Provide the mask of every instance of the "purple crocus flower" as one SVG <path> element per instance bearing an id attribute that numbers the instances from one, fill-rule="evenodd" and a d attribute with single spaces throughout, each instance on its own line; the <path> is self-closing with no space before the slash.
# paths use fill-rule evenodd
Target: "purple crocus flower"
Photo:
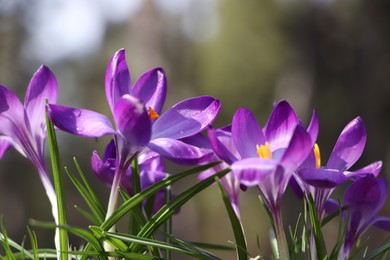
<path id="1" fill-rule="evenodd" d="M 344 183 L 349 179 L 355 180 L 369 174 L 378 175 L 382 166 L 382 162 L 378 161 L 356 171 L 348 171 L 360 157 L 364 148 L 366 140 L 366 129 L 363 121 L 359 116 L 346 125 L 341 133 L 329 158 L 326 166 L 321 166 L 321 162 L 319 146 L 315 144 L 313 151 L 302 165 L 297 171 L 296 179 L 301 188 L 307 194 L 311 194 L 314 200 L 318 216 L 320 220 L 323 218 L 327 205 L 333 206 L 329 198 L 335 187 Z"/>
<path id="2" fill-rule="evenodd" d="M 164 72 L 161 68 L 152 69 L 141 76 L 132 87 L 130 75 L 125 58 L 125 52 L 122 48 L 113 56 L 108 65 L 105 82 L 106 95 L 116 126 L 116 131 L 107 117 L 99 113 L 88 110 L 49 104 L 48 110 L 53 123 L 60 129 L 76 135 L 90 137 L 98 137 L 113 134 L 117 150 L 117 166 L 112 186 L 107 216 L 111 215 L 114 210 L 118 195 L 117 190 L 126 171 L 133 158 L 146 146 L 150 149 L 172 160 L 184 163 L 203 161 L 212 155 L 208 151 L 186 144 L 178 139 L 197 134 L 213 122 L 220 108 L 220 102 L 212 97 L 206 96 L 188 99 L 175 105 L 159 116 L 166 97 L 166 78 Z"/>
<path id="3" fill-rule="evenodd" d="M 218 156 L 213 150 L 208 139 L 201 134 L 199 134 L 183 139 L 183 141 L 192 145 L 213 151 L 213 156 L 210 157 L 207 163 L 222 161 L 220 163 L 207 170 L 202 172 L 198 177 L 198 179 L 203 180 L 207 178 L 216 173 L 228 168 L 230 166 L 220 158 Z M 223 186 L 228 196 L 236 215 L 240 218 L 239 200 L 239 196 L 240 184 L 236 174 L 230 171 L 230 172 L 220 179 L 220 182 Z M 215 134 L 220 142 L 232 152 L 237 155 L 238 155 L 232 142 L 231 133 L 231 125 L 225 127 L 213 130 L 211 126 L 209 127 L 211 132 L 210 134 Z"/>
<path id="4" fill-rule="evenodd" d="M 165 166 L 162 157 L 154 151 L 148 150 L 148 151 L 141 153 L 138 158 L 141 191 L 145 189 L 151 185 L 167 177 L 168 175 L 165 171 Z M 103 158 L 101 159 L 96 151 L 93 152 L 91 159 L 92 168 L 96 176 L 103 182 L 110 186 L 112 185 L 115 173 L 116 165 L 116 149 L 114 139 L 107 146 Z M 124 175 L 120 186 L 130 195 L 134 195 L 132 183 L 132 170 L 130 166 Z M 157 212 L 165 203 L 165 190 L 160 190 L 155 197 L 154 212 Z"/>
<path id="5" fill-rule="evenodd" d="M 231 169 L 236 175 L 240 183 L 246 186 L 257 186 L 263 199 L 273 216 L 275 225 L 275 230 L 278 238 L 280 258 L 288 257 L 288 250 L 282 224 L 280 208 L 281 198 L 293 173 L 304 161 L 312 149 L 312 137 L 316 137 L 318 128 L 312 122 L 308 130 L 303 127 L 291 106 L 285 101 L 281 101 L 275 107 L 263 131 L 250 111 L 244 108 L 238 109 L 233 118 L 231 129 L 232 142 L 238 154 L 237 156 L 233 151 L 223 144 L 214 130 L 209 131 L 210 142 L 216 154 L 226 162 L 231 165 Z M 312 120 L 314 123 L 316 117 L 314 113 Z"/>
<path id="6" fill-rule="evenodd" d="M 54 74 L 45 66 L 41 66 L 32 77 L 28 87 L 23 105 L 17 96 L 10 90 L 3 86 L 0 86 L 0 132 L 3 136 L 0 136 L 0 158 L 2 158 L 6 151 L 12 146 L 30 161 L 38 172 L 40 178 L 45 189 L 52 207 L 52 213 L 56 223 L 58 223 L 58 217 L 57 204 L 55 192 L 44 162 L 44 146 L 47 135 L 45 113 L 46 98 L 51 103 L 55 103 L 57 99 L 58 88 L 57 81 Z M 59 248 L 59 239 L 57 231 L 56 234 L 56 247 Z"/>
<path id="7" fill-rule="evenodd" d="M 385 180 L 382 178 L 377 178 L 373 175 L 368 175 L 361 178 L 351 184 L 346 191 L 344 197 L 345 204 L 348 208 L 349 212 L 349 219 L 343 246 L 340 251 L 339 259 L 348 259 L 352 247 L 358 239 L 369 227 L 373 225 L 388 231 L 390 231 L 390 218 L 384 217 L 378 217 L 376 216 L 379 211 L 384 205 L 387 195 L 387 186 Z"/>

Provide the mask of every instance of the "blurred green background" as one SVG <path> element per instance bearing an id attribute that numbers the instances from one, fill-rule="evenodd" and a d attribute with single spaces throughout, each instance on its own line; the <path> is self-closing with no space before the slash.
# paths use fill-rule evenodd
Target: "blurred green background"
<path id="1" fill-rule="evenodd" d="M 110 115 L 104 92 L 105 69 L 109 58 L 120 48 L 125 48 L 133 83 L 142 72 L 159 65 L 165 69 L 168 79 L 168 94 L 166 108 L 186 98 L 199 95 L 212 95 L 222 101 L 222 110 L 214 125 L 218 127 L 228 124 L 237 108 L 246 106 L 256 114 L 260 124 L 264 125 L 275 101 L 286 99 L 293 105 L 302 120 L 307 124 L 313 109 L 317 111 L 320 121 L 319 145 L 324 163 L 344 126 L 356 116 L 361 115 L 367 126 L 368 137 L 365 152 L 355 167 L 363 166 L 377 160 L 384 160 L 381 176 L 389 179 L 390 138 L 390 2 L 378 0 L 346 1 L 324 0 L 249 0 L 245 1 L 223 0 L 81 0 L 38 0 L 34 1 L 14 0 L 0 0 L 0 83 L 16 92 L 22 100 L 30 78 L 42 63 L 49 66 L 59 81 L 59 104 L 86 108 Z M 16 241 L 22 241 L 29 218 L 51 221 L 49 203 L 36 173 L 28 161 L 11 149 L 0 162 L 0 212 L 4 217 L 8 233 Z M 226 213 L 217 189 L 213 186 L 187 204 L 174 219 L 174 234 L 186 240 L 225 244 L 234 240 Z M 260 239 L 263 252 L 267 257 L 270 253 L 268 240 L 269 222 L 258 200 L 256 190 L 241 193 L 242 216 L 251 254 L 257 255 L 256 236 Z M 76 156 L 92 181 L 100 191 L 104 201 L 108 198 L 108 188 L 94 178 L 89 162 L 92 151 L 96 149 L 101 155 L 109 139 L 91 140 L 59 133 L 62 162 L 74 171 L 72 157 Z M 86 227 L 89 223 L 72 207 L 76 204 L 85 207 L 72 185 L 66 180 L 69 223 Z M 286 225 L 294 225 L 302 204 L 288 190 L 283 201 Z M 52 232 L 36 228 L 40 247 L 52 246 Z M 389 235 L 376 229 L 370 233 L 370 248 L 379 244 Z M 328 244 L 332 245 L 337 229 L 337 220 L 325 228 Z M 194 177 L 174 187 L 174 192 L 179 192 L 198 180 Z M 169 163 L 168 170 L 172 174 L 184 168 Z M 380 214 L 390 216 L 390 202 Z M 233 253 L 220 253 L 226 259 L 235 258 Z M 72 236 L 72 244 L 79 246 L 80 241 Z M 342 196 L 341 188 L 334 195 Z"/>

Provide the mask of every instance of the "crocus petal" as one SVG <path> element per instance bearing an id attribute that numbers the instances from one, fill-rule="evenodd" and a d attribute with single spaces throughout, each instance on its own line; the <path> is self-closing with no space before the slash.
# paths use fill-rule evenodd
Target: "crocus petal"
<path id="1" fill-rule="evenodd" d="M 126 60 L 125 51 L 124 49 L 120 49 L 120 50 L 116 52 L 109 62 L 106 72 L 105 81 L 105 86 L 106 96 L 110 107 L 112 112 L 114 111 L 114 107 L 118 99 L 125 94 L 129 94 L 130 92 L 131 79 Z"/>
<path id="2" fill-rule="evenodd" d="M 233 118 L 232 123 L 232 135 L 233 141 L 237 150 L 241 156 L 243 158 L 258 157 L 256 145 L 262 145 L 265 143 L 265 139 L 263 133 L 252 112 L 244 108 L 239 108 L 236 112 Z"/>
<path id="3" fill-rule="evenodd" d="M 349 172 L 345 172 L 345 175 L 349 178 L 356 181 L 356 180 L 369 174 L 371 174 L 375 176 L 376 177 L 378 176 L 382 168 L 382 161 L 379 161 L 372 163 L 369 165 L 359 169 L 355 171 Z"/>
<path id="4" fill-rule="evenodd" d="M 208 130 L 208 135 L 211 147 L 218 156 L 228 164 L 232 164 L 235 161 L 237 161 L 237 159 L 231 151 L 227 148 L 223 142 L 219 139 L 220 137 L 216 131 L 210 126 Z M 231 140 L 231 135 L 230 138 Z"/>
<path id="5" fill-rule="evenodd" d="M 348 169 L 358 160 L 362 153 L 366 142 L 366 130 L 363 121 L 360 117 L 357 117 L 348 124 L 343 130 L 339 137 L 327 163 L 327 167 L 344 171 Z"/>
<path id="6" fill-rule="evenodd" d="M 151 123 L 147 112 L 142 102 L 137 98 L 130 95 L 125 95 L 118 100 L 115 106 L 114 111 L 114 118 L 118 129 L 126 141 L 127 145 L 131 145 L 130 151 L 132 152 L 144 146 L 149 142 L 151 135 Z"/>
<path id="7" fill-rule="evenodd" d="M 16 129 L 26 127 L 30 126 L 26 126 L 25 117 L 25 112 L 22 104 L 19 99 L 14 93 L 3 86 L 0 85 L 0 133 L 12 137 L 16 135 L 15 133 Z M 19 139 L 19 136 L 15 137 Z"/>
<path id="8" fill-rule="evenodd" d="M 10 138 L 6 136 L 0 136 L 0 158 L 1 160 L 4 155 L 12 145 L 11 141 L 10 143 Z"/>
<path id="9" fill-rule="evenodd" d="M 390 231 L 390 218 L 386 217 L 376 217 L 373 224 L 375 227 L 388 231 Z"/>
<path id="10" fill-rule="evenodd" d="M 165 74 L 162 68 L 155 68 L 143 74 L 135 83 L 131 90 L 131 94 L 137 97 L 142 100 L 147 108 L 151 107 L 154 111 L 160 114 L 166 98 L 167 86 Z"/>
<path id="11" fill-rule="evenodd" d="M 267 123 L 265 131 L 265 135 L 267 142 L 269 142 L 272 151 L 285 147 L 287 147 L 293 133 L 295 129 L 299 122 L 299 120 L 295 112 L 288 102 L 282 101 L 277 104 L 272 113 Z"/>
<path id="12" fill-rule="evenodd" d="M 347 177 L 341 172 L 339 170 L 323 168 L 307 168 L 299 171 L 299 175 L 304 181 L 310 185 L 321 188 L 333 188 L 347 181 Z"/>
<path id="13" fill-rule="evenodd" d="M 56 103 L 57 101 L 58 88 L 57 81 L 54 74 L 45 66 L 41 66 L 34 75 L 31 80 L 26 93 L 24 104 L 27 113 L 32 130 L 34 132 L 43 136 L 45 135 L 44 130 L 46 125 L 45 122 L 45 110 L 46 98 L 48 101 L 48 103 Z"/>
<path id="14" fill-rule="evenodd" d="M 151 172 L 155 171 L 156 172 L 165 172 L 165 167 L 163 159 L 159 154 L 153 151 L 149 150 L 148 151 L 141 153 L 138 158 L 138 162 L 140 166 L 142 171 L 146 171 Z"/>
<path id="15" fill-rule="evenodd" d="M 220 108 L 220 101 L 208 96 L 204 96 L 200 97 L 192 98 L 183 101 L 175 105 L 164 113 L 154 122 L 153 126 L 152 139 L 165 137 L 175 139 L 181 139 L 198 133 L 205 129 L 210 124 L 213 122 Z"/>
<path id="16" fill-rule="evenodd" d="M 302 199 L 304 196 L 304 192 L 299 184 L 299 183 L 296 178 L 300 178 L 294 175 L 293 176 L 289 181 L 289 185 L 293 192 L 298 198 Z"/>
<path id="17" fill-rule="evenodd" d="M 340 210 L 340 206 L 339 202 L 335 200 L 330 198 L 330 199 L 327 200 L 325 204 L 325 211 L 327 214 L 331 214 L 336 212 Z"/>
<path id="18" fill-rule="evenodd" d="M 200 148 L 203 148 L 212 149 L 209 141 L 207 137 L 206 137 L 201 133 L 197 133 L 199 134 L 195 134 L 195 135 L 180 139 L 182 141 L 188 144 L 196 146 Z"/>
<path id="19" fill-rule="evenodd" d="M 103 162 L 100 158 L 96 151 L 95 150 L 92 154 L 91 159 L 91 165 L 94 172 L 98 179 L 108 185 L 112 185 L 113 180 L 114 176 L 115 168 L 114 162 L 115 158 L 111 159 L 113 161 L 107 161 Z"/>
<path id="20" fill-rule="evenodd" d="M 275 174 L 278 170 L 282 175 L 282 169 L 276 161 L 268 159 L 254 158 L 248 158 L 234 162 L 231 166 L 232 171 L 236 174 L 241 184 L 248 186 L 255 186 L 261 183 L 265 177 Z"/>
<path id="21" fill-rule="evenodd" d="M 181 141 L 168 138 L 159 138 L 151 141 L 148 145 L 150 149 L 158 153 L 162 156 L 167 158 L 175 162 L 183 164 L 194 164 L 207 162 L 207 160 L 211 157 L 213 153 L 208 149 L 204 149 L 193 146 L 185 143 Z"/>
<path id="22" fill-rule="evenodd" d="M 108 159 L 112 159 L 116 158 L 116 146 L 115 141 L 113 138 L 106 147 L 103 158 L 103 161 L 107 161 Z"/>
<path id="23" fill-rule="evenodd" d="M 361 207 L 363 206 L 371 208 L 375 208 L 375 204 L 379 202 L 381 198 L 381 188 L 380 184 L 376 178 L 371 175 L 362 178 L 351 184 L 345 192 L 344 197 L 345 204 L 351 206 L 356 206 Z"/>
<path id="24" fill-rule="evenodd" d="M 55 125 L 57 127 L 62 130 L 76 135 L 88 137 L 100 137 L 105 135 L 114 134 L 115 132 L 108 118 L 102 114 L 92 111 L 83 109 L 64 106 L 49 104 L 48 107 L 48 112 L 51 120 Z"/>
<path id="25" fill-rule="evenodd" d="M 305 160 L 308 156 L 312 149 L 312 143 L 310 135 L 306 132 L 305 128 L 301 125 L 297 125 L 295 129 L 290 142 L 282 157 L 280 163 L 284 168 L 286 173 L 292 174 L 292 172 L 296 170 Z"/>
<path id="26" fill-rule="evenodd" d="M 314 145 L 317 139 L 319 130 L 319 122 L 318 117 L 316 113 L 316 111 L 313 111 L 312 117 L 309 125 L 307 131 L 308 132 L 310 136 L 312 141 L 312 145 Z"/>

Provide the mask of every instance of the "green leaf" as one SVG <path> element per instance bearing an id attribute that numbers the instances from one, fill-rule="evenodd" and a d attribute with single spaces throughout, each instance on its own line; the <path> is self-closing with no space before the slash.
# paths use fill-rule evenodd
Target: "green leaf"
<path id="1" fill-rule="evenodd" d="M 114 225 L 124 216 L 133 209 L 133 207 L 141 203 L 146 199 L 153 195 L 160 190 L 174 183 L 187 176 L 204 171 L 220 163 L 221 162 L 215 162 L 209 164 L 203 165 L 166 178 L 161 181 L 154 184 L 150 186 L 141 192 L 135 195 L 128 200 L 123 203 L 111 216 L 111 217 L 104 221 L 100 227 L 104 230 L 107 231 Z M 87 244 L 84 251 L 87 251 L 91 249 L 89 244 Z M 83 260 L 87 259 L 84 255 L 81 259 Z"/>
<path id="2" fill-rule="evenodd" d="M 37 248 L 36 253 L 31 259 L 37 259 L 35 260 L 44 259 L 57 259 L 57 253 L 55 249 L 38 249 Z M 26 259 L 26 257 L 21 253 L 15 253 L 14 255 L 16 259 Z M 28 251 L 24 251 L 27 252 L 31 255 L 32 254 L 32 250 Z"/>
<path id="3" fill-rule="evenodd" d="M 74 205 L 75 210 L 77 211 L 88 220 L 95 224 L 95 225 L 99 224 L 99 220 L 97 220 L 95 216 L 92 214 L 81 208 L 77 205 Z"/>
<path id="4" fill-rule="evenodd" d="M 1 234 L 0 232 L 0 242 L 3 246 L 5 253 L 6 257 L 11 260 L 15 259 L 15 258 L 12 251 L 10 247 L 12 243 L 10 239 L 9 239 L 6 231 L 4 227 L 3 219 L 1 216 L 0 223 L 0 228 L 2 232 Z M 17 245 L 16 242 L 15 244 Z"/>
<path id="5" fill-rule="evenodd" d="M 76 167 L 81 178 L 83 182 L 85 187 L 88 191 L 90 195 L 90 198 L 93 200 L 94 204 L 93 204 L 96 208 L 98 212 L 100 212 L 104 217 L 106 213 L 106 209 L 102 202 L 99 198 L 98 194 L 94 188 L 92 187 L 90 183 L 80 166 L 76 158 L 74 157 L 73 159 Z"/>
<path id="6" fill-rule="evenodd" d="M 312 225 L 312 231 L 313 233 L 316 246 L 317 255 L 318 259 L 324 259 L 326 256 L 326 247 L 321 229 L 321 224 L 318 218 L 316 208 L 314 202 L 314 201 L 311 195 L 310 194 L 308 200 L 309 210 L 309 214 Z"/>
<path id="7" fill-rule="evenodd" d="M 179 253 L 196 257 L 199 259 L 205 259 L 204 255 L 200 254 L 196 251 L 191 251 L 185 248 L 178 246 L 173 245 L 169 243 L 164 242 L 155 240 L 154 239 L 140 238 L 141 237 L 125 234 L 119 233 L 103 232 L 106 236 L 122 240 L 128 242 L 151 247 L 155 247 L 166 250 Z"/>
<path id="8" fill-rule="evenodd" d="M 390 250 L 390 238 L 388 238 L 388 239 L 384 241 L 382 245 L 372 252 L 365 257 L 364 256 L 364 260 L 370 260 L 377 259 L 380 257 L 382 257 L 382 259 L 388 259 L 385 257 L 389 254 Z"/>
<path id="9" fill-rule="evenodd" d="M 166 178 L 161 181 L 154 184 L 150 186 L 141 192 L 136 194 L 130 199 L 123 203 L 101 226 L 106 232 L 133 208 L 141 203 L 146 199 L 153 195 L 160 190 L 178 181 L 183 178 L 188 176 L 192 174 L 198 173 L 214 166 L 218 164 L 219 162 L 215 163 L 211 163 L 206 165 L 200 166 L 195 168 Z"/>
<path id="10" fill-rule="evenodd" d="M 67 231 L 81 238 L 82 238 L 90 244 L 95 250 L 99 252 L 103 252 L 104 250 L 101 244 L 97 238 L 90 232 L 87 230 L 80 228 L 73 227 L 69 225 L 56 225 L 55 223 L 38 221 L 36 220 L 30 220 L 31 225 L 43 228 L 48 228 L 52 229 L 59 228 Z"/>
<path id="11" fill-rule="evenodd" d="M 239 260 L 243 260 L 248 259 L 248 256 L 246 244 L 246 240 L 243 229 L 242 228 L 242 224 L 240 220 L 237 216 L 231 204 L 231 202 L 224 188 L 218 179 L 218 185 L 225 205 L 231 224 L 235 238 L 237 257 Z"/>
<path id="12" fill-rule="evenodd" d="M 54 186 L 56 195 L 58 211 L 58 225 L 66 225 L 67 222 L 66 217 L 66 206 L 64 193 L 63 188 L 62 180 L 60 159 L 58 145 L 56 135 L 53 125 L 49 118 L 46 112 L 46 124 L 48 135 L 48 141 L 50 153 L 52 167 Z M 60 247 L 60 251 L 67 251 L 69 246 L 68 243 L 68 238 L 67 231 L 63 229 L 59 229 Z M 68 260 L 67 253 L 61 253 L 60 258 L 64 260 Z"/>
<path id="13" fill-rule="evenodd" d="M 100 210 L 94 199 L 91 196 L 87 188 L 83 186 L 83 185 L 80 181 L 76 179 L 74 175 L 73 175 L 68 171 L 67 167 L 65 167 L 65 171 L 76 188 L 85 201 L 92 212 L 93 215 L 96 222 L 93 222 L 98 225 L 99 225 L 103 222 L 104 218 L 104 212 Z"/>
<path id="14" fill-rule="evenodd" d="M 198 183 L 187 190 L 183 192 L 174 199 L 165 205 L 154 215 L 151 218 L 140 231 L 137 236 L 142 237 L 148 238 L 168 219 L 175 213 L 175 211 L 183 205 L 194 196 L 215 182 L 215 177 L 221 178 L 228 173 L 231 169 L 226 169 L 217 173 Z M 135 244 L 131 244 L 130 251 L 135 252 L 139 249 L 139 245 Z M 171 177 L 178 176 L 176 175 Z M 166 178 L 168 179 L 172 177 Z M 168 183 L 169 185 L 172 183 Z"/>
<path id="15" fill-rule="evenodd" d="M 28 226 L 27 228 L 30 239 L 32 247 L 33 260 L 34 259 L 39 259 L 38 244 L 36 235 L 34 231 L 32 231 Z"/>

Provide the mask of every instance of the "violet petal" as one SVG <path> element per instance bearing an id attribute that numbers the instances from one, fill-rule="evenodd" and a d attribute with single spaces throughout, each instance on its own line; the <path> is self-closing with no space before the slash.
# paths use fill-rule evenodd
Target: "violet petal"
<path id="1" fill-rule="evenodd" d="M 114 118 L 118 129 L 126 141 L 131 147 L 130 151 L 134 152 L 149 142 L 151 135 L 151 123 L 147 112 L 143 103 L 137 98 L 127 94 L 121 97 L 117 102 L 114 109 Z"/>
<path id="2" fill-rule="evenodd" d="M 167 158 L 175 162 L 183 164 L 192 164 L 205 163 L 211 157 L 213 153 L 208 149 L 204 149 L 193 146 L 185 143 L 179 140 L 168 138 L 159 138 L 151 141 L 148 145 L 150 149 L 158 153 L 162 156 Z"/>
<path id="3" fill-rule="evenodd" d="M 137 97 L 142 100 L 145 104 L 146 108 L 150 107 L 159 114 L 161 113 L 166 98 L 167 86 L 165 74 L 162 68 L 155 68 L 143 74 L 135 83 L 131 90 L 131 94 Z"/>
<path id="4" fill-rule="evenodd" d="M 287 147 L 289 143 L 295 129 L 299 122 L 299 120 L 295 112 L 288 102 L 282 101 L 277 104 L 272 113 L 267 123 L 265 131 L 265 135 L 266 139 L 270 144 L 272 151 L 282 148 Z"/>
<path id="5" fill-rule="evenodd" d="M 276 161 L 270 159 L 252 158 L 245 159 L 234 162 L 231 166 L 232 171 L 236 174 L 241 184 L 248 186 L 255 186 L 262 182 L 263 179 L 268 176 L 275 173 L 278 169 L 279 165 Z"/>
<path id="6" fill-rule="evenodd" d="M 9 149 L 12 145 L 11 141 L 10 143 L 10 138 L 6 136 L 0 136 L 0 158 L 1 160 L 4 155 Z"/>
<path id="7" fill-rule="evenodd" d="M 175 139 L 181 139 L 198 133 L 205 129 L 210 124 L 213 122 L 220 108 L 220 102 L 212 97 L 206 96 L 191 98 L 183 101 L 175 105 L 164 113 L 154 122 L 153 126 L 152 139 L 155 139 L 165 137 Z"/>
<path id="8" fill-rule="evenodd" d="M 280 163 L 284 168 L 286 173 L 292 174 L 292 172 L 296 170 L 305 160 L 308 156 L 312 149 L 312 143 L 311 138 L 302 125 L 297 125 L 295 129 L 290 142 L 282 157 Z"/>
<path id="9" fill-rule="evenodd" d="M 233 141 L 237 150 L 241 156 L 243 158 L 258 157 L 256 145 L 263 145 L 265 142 L 265 138 L 262 131 L 253 114 L 249 110 L 244 108 L 239 108 L 236 112 L 233 118 L 232 123 L 232 135 Z"/>
<path id="10" fill-rule="evenodd" d="M 64 106 L 49 104 L 48 107 L 48 111 L 50 118 L 55 125 L 57 127 L 62 130 L 76 135 L 88 137 L 100 137 L 105 135 L 114 134 L 115 132 L 108 118 L 102 114 L 92 111 L 83 109 Z"/>
<path id="11" fill-rule="evenodd" d="M 107 67 L 105 79 L 105 88 L 107 100 L 112 112 L 114 111 L 114 107 L 118 99 L 125 94 L 130 94 L 131 79 L 130 75 L 126 61 L 125 50 L 121 49 L 116 52 L 112 58 L 111 58 Z"/>
<path id="12" fill-rule="evenodd" d="M 43 132 L 46 128 L 45 114 L 46 102 L 46 98 L 48 101 L 48 103 L 57 103 L 58 88 L 57 81 L 54 74 L 45 66 L 41 66 L 33 76 L 27 89 L 24 104 L 25 109 L 28 116 L 31 127 L 33 132 L 38 133 L 42 136 L 46 134 Z"/>
<path id="13" fill-rule="evenodd" d="M 298 174 L 304 181 L 310 185 L 321 188 L 333 188 L 347 181 L 347 177 L 340 171 L 335 169 L 319 168 L 307 168 L 300 170 Z"/>
<path id="14" fill-rule="evenodd" d="M 346 176 L 351 179 L 356 181 L 358 179 L 367 175 L 371 174 L 375 176 L 376 177 L 378 176 L 382 168 L 382 161 L 378 161 L 373 163 L 372 163 L 369 165 L 354 171 L 350 172 L 345 172 Z"/>
<path id="15" fill-rule="evenodd" d="M 237 161 L 237 159 L 234 155 L 222 141 L 221 143 L 220 137 L 217 132 L 216 130 L 215 130 L 210 126 L 208 130 L 208 135 L 211 147 L 218 157 L 225 161 L 227 164 L 231 164 L 235 161 Z M 227 138 L 231 139 L 231 135 Z"/>
<path id="16" fill-rule="evenodd" d="M 344 171 L 348 169 L 358 160 L 362 153 L 366 142 L 366 130 L 363 121 L 360 117 L 357 117 L 348 124 L 343 130 L 339 137 L 327 163 L 327 167 Z"/>

